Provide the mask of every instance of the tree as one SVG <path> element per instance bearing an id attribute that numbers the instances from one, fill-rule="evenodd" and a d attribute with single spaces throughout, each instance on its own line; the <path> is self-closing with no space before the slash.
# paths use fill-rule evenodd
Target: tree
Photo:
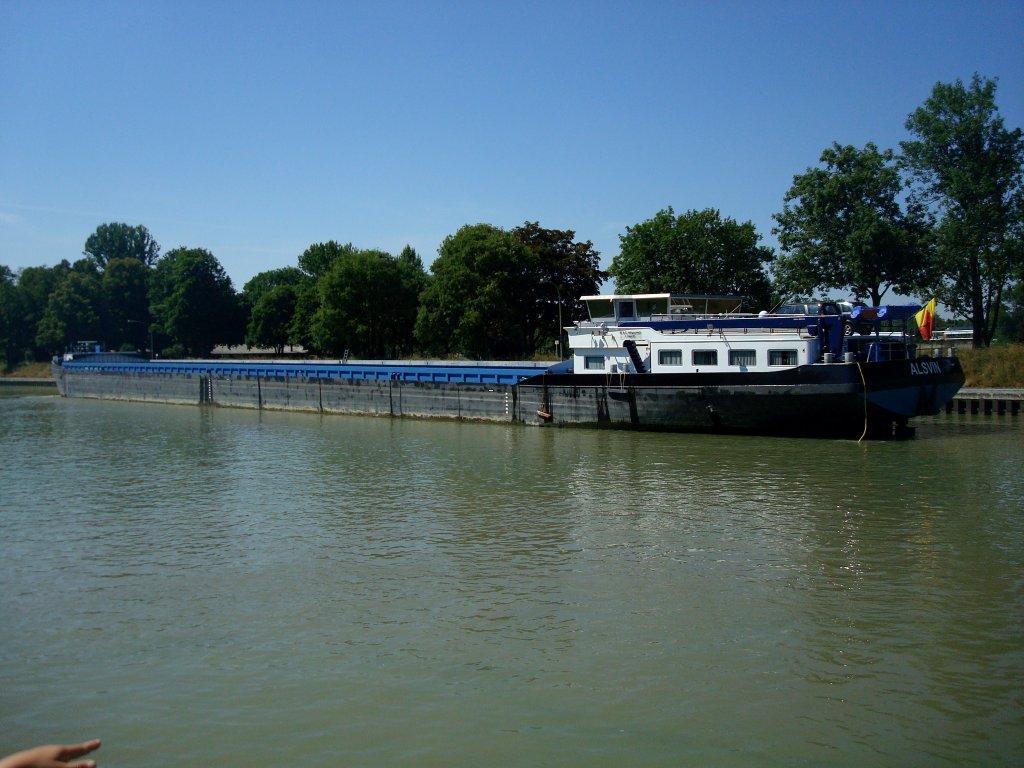
<path id="1" fill-rule="evenodd" d="M 148 346 L 151 321 L 149 309 L 149 281 L 150 269 L 140 260 L 133 258 L 117 258 L 109 261 L 101 276 L 103 306 L 102 314 L 103 336 L 108 348 L 117 349 L 126 344 L 135 349 L 142 349 Z"/>
<path id="2" fill-rule="evenodd" d="M 397 260 L 408 268 L 413 273 L 419 273 L 425 276 L 425 270 L 422 260 L 416 251 L 408 243 L 399 254 Z"/>
<path id="3" fill-rule="evenodd" d="M 53 267 L 30 267 L 20 270 L 16 277 L 15 305 L 12 311 L 12 322 L 9 332 L 9 343 L 12 356 L 20 361 L 24 359 L 36 360 L 45 358 L 57 349 L 56 347 L 40 346 L 37 342 L 37 332 L 48 307 L 50 296 L 71 271 L 71 264 L 64 260 Z"/>
<path id="4" fill-rule="evenodd" d="M 526 222 L 512 231 L 534 255 L 538 269 L 532 292 L 534 310 L 527 316 L 526 327 L 529 348 L 534 352 L 547 347 L 555 340 L 561 341 L 564 322 L 587 317 L 586 309 L 579 297 L 597 293 L 607 274 L 599 269 L 600 254 L 594 250 L 591 241 L 575 242 L 575 231 L 546 229 L 540 227 L 538 222 Z"/>
<path id="5" fill-rule="evenodd" d="M 439 354 L 457 352 L 473 358 L 515 357 L 533 353 L 527 336 L 534 307 L 532 295 L 537 286 L 537 257 L 515 234 L 488 224 L 466 225 L 445 239 L 431 268 L 432 277 L 422 295 L 415 328 L 416 339 L 426 350 Z"/>
<path id="6" fill-rule="evenodd" d="M 122 223 L 101 224 L 86 240 L 83 253 L 94 261 L 100 269 L 104 269 L 109 262 L 115 259 L 132 258 L 147 266 L 154 264 L 159 256 L 160 247 L 143 225 L 133 226 Z"/>
<path id="7" fill-rule="evenodd" d="M 17 349 L 12 343 L 17 322 L 18 304 L 17 290 L 13 272 L 5 265 L 0 264 L 0 352 L 3 356 L 4 370 L 8 372 L 18 361 Z"/>
<path id="8" fill-rule="evenodd" d="M 320 298 L 317 286 L 318 281 L 328 272 L 335 261 L 344 255 L 353 253 L 355 249 L 351 243 L 343 245 L 333 240 L 323 243 L 316 243 L 308 247 L 298 258 L 299 268 L 306 278 L 298 288 L 295 311 L 290 325 L 289 336 L 292 343 L 300 344 L 309 350 L 317 350 L 317 342 L 313 334 L 314 317 L 320 306 Z"/>
<path id="9" fill-rule="evenodd" d="M 903 294 L 914 292 L 926 275 L 928 227 L 915 207 L 905 213 L 899 200 L 903 184 L 891 150 L 880 151 L 870 142 L 863 149 L 835 144 L 821 153 L 822 168 L 812 168 L 794 177 L 793 184 L 785 196 L 783 211 L 773 215 L 779 226 L 772 231 L 778 236 L 783 253 L 773 264 L 777 287 L 783 294 L 808 294 L 818 290 L 845 289 L 859 299 L 869 298 L 875 307 L 890 289 Z"/>
<path id="10" fill-rule="evenodd" d="M 155 322 L 166 336 L 184 348 L 187 354 L 200 357 L 207 355 L 217 343 L 233 343 L 241 339 L 240 326 L 240 309 L 230 279 L 214 256 L 206 249 L 181 247 L 168 252 L 157 262 L 153 272 L 150 291 L 151 311 Z"/>
<path id="11" fill-rule="evenodd" d="M 723 219 L 716 209 L 691 210 L 677 217 L 669 206 L 650 219 L 628 228 L 620 238 L 620 252 L 612 261 L 610 272 L 616 279 L 618 290 L 623 293 L 643 293 L 662 292 L 739 295 L 747 298 L 756 306 L 767 307 L 771 300 L 771 288 L 764 266 L 774 258 L 771 248 L 757 245 L 760 239 L 751 221 L 741 224 L 730 218 Z"/>
<path id="12" fill-rule="evenodd" d="M 356 250 L 351 243 L 342 245 L 333 240 L 325 243 L 319 243 L 309 246 L 303 254 L 298 258 L 299 268 L 309 276 L 316 279 L 326 274 L 337 259 L 343 255 L 352 253 Z"/>
<path id="13" fill-rule="evenodd" d="M 297 298 L 306 284 L 312 285 L 315 281 L 298 267 L 285 267 L 258 273 L 246 283 L 240 296 L 240 301 L 247 319 L 245 339 L 247 344 L 259 346 L 274 346 L 281 353 L 285 344 L 298 342 L 296 338 L 299 334 L 291 330 L 296 320 Z M 291 288 L 291 295 L 280 293 L 259 311 L 260 317 L 256 318 L 257 308 L 264 297 L 280 288 Z M 289 312 L 287 319 L 280 315 L 286 308 Z M 284 328 L 276 327 L 283 322 Z"/>
<path id="14" fill-rule="evenodd" d="M 923 105 L 908 116 L 905 127 L 915 138 L 901 143 L 903 166 L 909 171 L 913 199 L 933 216 L 936 222 L 937 263 L 941 276 L 934 287 L 937 297 L 955 313 L 971 317 L 974 330 L 973 346 L 988 346 L 996 328 L 1004 291 L 1021 275 L 1024 253 L 1024 143 L 1020 129 L 1006 130 L 995 101 L 996 81 L 974 75 L 969 86 L 958 80 L 952 84 L 937 83 Z"/>
<path id="15" fill-rule="evenodd" d="M 312 334 L 312 327 L 313 319 L 319 306 L 319 297 L 316 280 L 307 277 L 296 289 L 296 303 L 288 329 L 289 342 L 303 346 L 306 350 L 316 351 L 315 345 Z"/>
<path id="16" fill-rule="evenodd" d="M 297 290 L 295 286 L 287 284 L 281 284 L 262 294 L 252 309 L 245 338 L 246 344 L 253 346 L 272 346 L 278 354 L 283 353 L 285 345 L 289 343 L 290 335 L 290 324 L 294 315 L 297 298 Z"/>
<path id="17" fill-rule="evenodd" d="M 399 355 L 410 346 L 417 311 L 421 281 L 417 279 L 414 262 L 408 258 L 401 260 L 381 251 L 352 249 L 340 255 L 325 274 L 317 282 L 318 303 L 311 325 L 313 348 L 322 353 L 339 355 L 347 350 L 356 356 L 380 358 Z"/>
<path id="18" fill-rule="evenodd" d="M 1002 341 L 1021 343 L 1024 342 L 1024 280 L 1018 278 L 1014 285 L 1007 291 L 1004 309 L 1000 312 L 1000 316 L 995 337 Z"/>
<path id="19" fill-rule="evenodd" d="M 50 295 L 43 316 L 38 325 L 36 340 L 37 345 L 53 352 L 67 350 L 75 341 L 100 340 L 102 329 L 99 309 L 102 305 L 102 289 L 99 277 L 88 272 L 71 270 Z"/>
<path id="20" fill-rule="evenodd" d="M 297 288 L 309 277 L 302 270 L 296 267 L 285 267 L 277 269 L 261 272 L 252 277 L 243 287 L 242 295 L 245 302 L 249 307 L 254 307 L 264 295 L 279 287 L 286 286 Z"/>

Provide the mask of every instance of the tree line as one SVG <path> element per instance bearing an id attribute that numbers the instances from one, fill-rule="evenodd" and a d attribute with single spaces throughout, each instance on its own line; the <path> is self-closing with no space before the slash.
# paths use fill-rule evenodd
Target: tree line
<path id="1" fill-rule="evenodd" d="M 298 258 L 298 265 L 258 273 L 238 292 L 214 255 L 202 248 L 179 248 L 163 253 L 144 225 L 103 224 L 86 240 L 83 257 L 70 264 L 66 259 L 53 267 L 28 267 L 15 273 L 0 265 L 0 340 L 8 367 L 26 360 L 44 360 L 82 340 L 94 340 L 111 350 L 146 350 L 165 357 L 208 356 L 216 344 L 274 347 L 280 353 L 288 345 L 300 345 L 315 356 L 385 358 L 414 354 L 461 355 L 471 358 L 528 357 L 553 351 L 562 322 L 583 316 L 580 296 L 597 292 L 606 276 L 591 242 L 577 242 L 574 231 L 545 229 L 533 221 L 508 231 L 486 224 L 466 226 L 444 240 L 428 275 L 418 254 L 409 246 L 397 255 L 332 241 L 310 245 Z"/>
<path id="2" fill-rule="evenodd" d="M 310 245 L 292 266 L 258 273 L 237 292 L 215 256 L 203 248 L 179 248 L 163 253 L 144 225 L 102 224 L 86 240 L 80 260 L 14 271 L 0 264 L 0 350 L 8 367 L 25 360 L 42 360 L 80 340 L 98 340 L 108 349 L 143 349 L 166 356 L 205 356 L 218 344 L 275 347 L 299 344 L 314 355 L 383 358 L 420 354 L 476 358 L 521 358 L 558 351 L 562 326 L 584 315 L 580 296 L 596 293 L 610 274 L 621 293 L 664 292 L 743 295 L 752 309 L 769 308 L 782 299 L 838 290 L 877 306 L 889 293 L 933 297 L 973 323 L 975 346 L 988 346 L 995 334 L 1024 341 L 1024 140 L 1020 129 L 1006 129 L 995 100 L 996 81 L 975 75 L 969 83 L 936 84 L 927 100 L 905 120 L 910 137 L 897 152 L 868 143 L 862 148 L 836 143 L 822 151 L 818 165 L 796 175 L 774 220 L 779 252 L 763 245 L 752 222 L 739 222 L 711 208 L 676 214 L 671 205 L 626 230 L 607 274 L 599 268 L 599 254 L 571 230 L 545 229 L 537 221 L 507 230 L 488 224 L 467 225 L 445 239 L 428 271 L 410 246 L 396 255 L 332 241 Z"/>

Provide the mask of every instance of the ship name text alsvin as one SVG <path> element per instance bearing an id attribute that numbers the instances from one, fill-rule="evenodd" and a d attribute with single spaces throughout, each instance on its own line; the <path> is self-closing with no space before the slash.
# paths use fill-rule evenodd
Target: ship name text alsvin
<path id="1" fill-rule="evenodd" d="M 940 374 L 942 369 L 939 363 L 935 361 L 921 361 L 914 363 L 910 363 L 910 371 L 912 375 L 921 375 Z"/>

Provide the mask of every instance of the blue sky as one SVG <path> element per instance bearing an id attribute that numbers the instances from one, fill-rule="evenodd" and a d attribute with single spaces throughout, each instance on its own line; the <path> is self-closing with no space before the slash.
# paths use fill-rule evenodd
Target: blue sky
<path id="1" fill-rule="evenodd" d="M 0 263 L 14 268 L 79 259 L 85 239 L 103 222 L 144 224 L 165 251 L 180 246 L 208 248 L 240 289 L 257 272 L 292 265 L 309 244 L 332 240 L 396 253 L 410 243 L 429 265 L 443 239 L 466 224 L 486 222 L 508 229 L 529 220 L 591 240 L 608 266 L 626 229 L 670 205 L 678 212 L 712 207 L 739 221 L 752 221 L 768 246 L 776 244 L 769 230 L 794 175 L 813 165 L 832 142 L 898 148 L 907 114 L 921 104 L 937 81 L 969 80 L 973 72 L 1000 79 L 997 98 L 1008 127 L 1024 127 L 1024 2 L 258 2 L 0 0 Z"/>

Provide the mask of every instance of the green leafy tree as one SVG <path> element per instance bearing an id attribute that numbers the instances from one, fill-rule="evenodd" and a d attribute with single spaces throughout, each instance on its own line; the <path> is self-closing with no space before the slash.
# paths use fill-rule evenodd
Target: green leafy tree
<path id="1" fill-rule="evenodd" d="M 344 255 L 351 254 L 356 250 L 351 243 L 342 245 L 333 240 L 325 243 L 317 243 L 309 246 L 298 259 L 299 268 L 312 278 L 317 279 L 326 274 L 337 259 Z"/>
<path id="2" fill-rule="evenodd" d="M 418 253 L 411 246 L 406 245 L 396 259 L 398 264 L 401 295 L 407 298 L 408 304 L 403 307 L 401 319 L 397 324 L 394 339 L 396 355 L 412 352 L 416 347 L 415 332 L 415 325 L 418 314 L 420 300 L 429 282 L 429 276 Z"/>
<path id="3" fill-rule="evenodd" d="M 8 371 L 19 361 L 16 347 L 12 343 L 14 336 L 13 332 L 17 324 L 18 306 L 18 300 L 14 274 L 6 265 L 0 265 L 0 352 L 3 356 L 4 371 Z"/>
<path id="4" fill-rule="evenodd" d="M 296 301 L 293 315 L 288 328 L 288 335 L 289 343 L 297 344 L 302 346 L 309 351 L 317 352 L 312 332 L 313 322 L 314 317 L 320 305 L 320 296 L 317 286 L 319 281 L 309 278 L 296 288 Z"/>
<path id="5" fill-rule="evenodd" d="M 290 325 L 289 337 L 292 343 L 300 344 L 308 350 L 317 351 L 317 341 L 314 337 L 313 330 L 314 318 L 321 305 L 318 282 L 341 256 L 353 254 L 356 250 L 351 243 L 343 245 L 332 240 L 324 243 L 316 243 L 309 246 L 298 258 L 299 268 L 306 278 L 298 287 L 295 313 Z M 323 355 L 327 352 L 320 350 Z"/>
<path id="6" fill-rule="evenodd" d="M 45 359 L 60 348 L 36 343 L 39 325 L 46 313 L 51 294 L 71 271 L 71 264 L 64 260 L 53 267 L 30 267 L 20 270 L 16 277 L 16 290 L 8 343 L 12 351 L 12 357 L 19 361 Z"/>
<path id="7" fill-rule="evenodd" d="M 419 273 L 425 276 L 425 269 L 421 258 L 418 254 L 416 250 L 407 244 L 398 255 L 397 260 L 408 268 L 413 273 Z"/>
<path id="8" fill-rule="evenodd" d="M 152 276 L 150 291 L 151 311 L 155 322 L 172 343 L 179 345 L 190 355 L 200 357 L 208 355 L 217 343 L 237 343 L 242 337 L 239 306 L 231 281 L 213 254 L 203 248 L 182 248 L 171 250 L 157 261 Z"/>
<path id="9" fill-rule="evenodd" d="M 417 296 L 417 307 L 419 296 L 430 280 L 419 254 L 411 246 L 406 245 L 396 258 L 401 268 L 402 279 L 405 284 L 404 290 Z M 411 344 L 411 337 L 404 343 Z"/>
<path id="10" fill-rule="evenodd" d="M 86 240 L 83 253 L 94 261 L 100 269 L 104 269 L 109 262 L 116 259 L 133 258 L 148 266 L 154 264 L 159 256 L 160 247 L 143 225 L 132 226 L 122 223 L 101 224 Z"/>
<path id="11" fill-rule="evenodd" d="M 149 278 L 151 269 L 136 258 L 117 258 L 107 262 L 101 278 L 103 304 L 102 317 L 105 341 L 109 348 L 116 349 L 128 346 L 138 350 L 148 347 L 151 319 L 149 309 Z"/>
<path id="12" fill-rule="evenodd" d="M 296 324 L 297 298 L 307 284 L 312 288 L 315 283 L 314 279 L 297 267 L 285 267 L 258 273 L 244 285 L 240 298 L 246 319 L 246 343 L 250 345 L 276 347 L 281 353 L 285 344 L 300 343 L 296 337 L 301 334 L 291 329 Z M 256 318 L 257 307 L 266 295 L 284 287 L 291 288 L 291 295 L 280 293 L 269 303 L 264 305 Z M 283 319 L 279 313 L 290 305 L 290 315 Z M 275 327 L 279 322 L 284 322 L 284 331 Z"/>
<path id="13" fill-rule="evenodd" d="M 446 237 L 431 268 L 432 277 L 422 295 L 416 323 L 416 337 L 423 348 L 436 354 L 460 353 L 472 358 L 492 358 L 515 357 L 531 354 L 529 331 L 534 323 L 532 298 L 538 276 L 537 257 L 515 234 L 487 224 L 465 225 L 456 234 Z"/>
<path id="14" fill-rule="evenodd" d="M 863 149 L 835 144 L 822 153 L 819 166 L 794 177 L 792 188 L 785 195 L 783 211 L 773 215 L 779 226 L 774 230 L 783 252 L 772 264 L 777 287 L 782 294 L 800 295 L 822 290 L 843 289 L 878 306 L 889 289 L 905 294 L 914 292 L 926 276 L 929 227 L 915 208 L 906 213 L 901 204 L 902 181 L 892 150 L 881 151 L 870 142 Z"/>
<path id="15" fill-rule="evenodd" d="M 526 222 L 512 231 L 535 257 L 537 272 L 531 292 L 534 306 L 525 323 L 529 347 L 533 352 L 550 347 L 555 340 L 561 340 L 563 323 L 586 317 L 586 309 L 579 297 L 597 293 L 607 274 L 599 269 L 600 256 L 590 241 L 578 242 L 574 231 L 546 229 L 539 226 L 539 222 Z"/>
<path id="16" fill-rule="evenodd" d="M 261 294 L 251 312 L 245 339 L 247 345 L 262 347 L 273 347 L 278 354 L 283 353 L 285 345 L 290 341 L 290 325 L 295 313 L 297 298 L 297 290 L 295 286 L 287 284 L 280 284 Z"/>
<path id="17" fill-rule="evenodd" d="M 1024 256 L 1024 139 L 1020 128 L 1006 129 L 995 101 L 996 81 L 975 74 L 968 86 L 959 80 L 951 84 L 937 83 L 923 105 L 908 116 L 905 127 L 915 138 L 901 143 L 903 164 L 910 174 L 913 198 L 934 216 L 936 223 L 936 259 L 941 278 L 934 287 L 937 297 L 955 313 L 970 317 L 974 328 L 974 347 L 988 346 L 998 322 L 1004 291 L 1021 275 Z"/>
<path id="18" fill-rule="evenodd" d="M 310 278 L 298 267 L 285 267 L 277 269 L 261 272 L 252 277 L 243 287 L 242 296 L 247 305 L 254 307 L 264 295 L 279 287 L 286 286 L 297 288 Z"/>
<path id="19" fill-rule="evenodd" d="M 409 259 L 401 260 L 381 251 L 352 249 L 339 256 L 317 283 L 318 305 L 313 317 L 311 330 L 314 349 L 325 354 L 340 355 L 347 350 L 354 356 L 380 358 L 400 355 L 410 347 L 419 297 L 419 284 L 412 273 L 414 268 Z"/>
<path id="20" fill-rule="evenodd" d="M 1007 291 L 1004 309 L 1000 314 L 999 322 L 996 333 L 996 338 L 1003 341 L 1020 343 L 1024 343 L 1024 280 L 1019 280 Z"/>
<path id="21" fill-rule="evenodd" d="M 766 307 L 771 303 L 771 286 L 764 266 L 774 258 L 771 248 L 757 245 L 760 239 L 752 222 L 738 223 L 732 218 L 723 218 L 715 209 L 691 210 L 677 217 L 669 206 L 648 220 L 627 228 L 626 234 L 620 236 L 620 252 L 612 261 L 610 272 L 616 279 L 618 290 L 623 293 L 643 293 L 664 292 L 737 295 L 747 297 L 755 306 Z"/>
<path id="22" fill-rule="evenodd" d="M 100 309 L 103 300 L 101 283 L 98 276 L 87 271 L 71 270 L 50 295 L 44 315 L 38 325 L 36 344 L 55 353 L 68 349 L 74 342 L 88 340 L 101 341 L 102 327 Z"/>

